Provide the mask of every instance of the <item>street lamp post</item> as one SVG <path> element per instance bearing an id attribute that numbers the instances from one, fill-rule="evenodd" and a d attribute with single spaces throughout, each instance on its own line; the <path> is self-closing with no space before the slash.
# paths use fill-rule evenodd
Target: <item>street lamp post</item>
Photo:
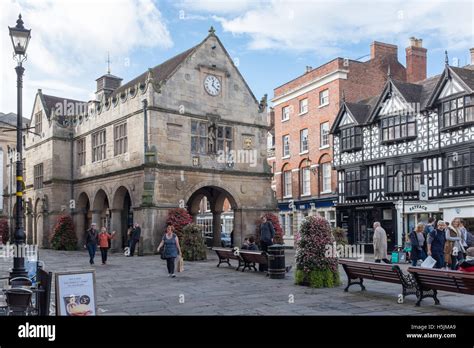
<path id="1" fill-rule="evenodd" d="M 401 179 L 402 177 L 402 248 L 405 241 L 406 234 L 405 213 L 405 202 L 404 198 L 405 182 L 405 173 L 403 170 L 399 169 L 394 174 L 395 177 L 398 177 L 399 172 L 402 176 Z"/>
<path id="2" fill-rule="evenodd" d="M 16 229 L 14 233 L 15 253 L 13 263 L 13 268 L 10 273 L 10 279 L 20 276 L 27 276 L 24 259 L 24 254 L 25 232 L 23 226 L 23 205 L 22 196 L 23 192 L 22 161 L 22 129 L 23 125 L 22 110 L 22 90 L 24 69 L 22 64 L 27 58 L 26 51 L 30 38 L 30 30 L 24 28 L 22 18 L 20 14 L 15 27 L 8 27 L 14 50 L 14 58 L 18 63 L 15 69 L 17 74 L 17 124 L 16 169 Z"/>

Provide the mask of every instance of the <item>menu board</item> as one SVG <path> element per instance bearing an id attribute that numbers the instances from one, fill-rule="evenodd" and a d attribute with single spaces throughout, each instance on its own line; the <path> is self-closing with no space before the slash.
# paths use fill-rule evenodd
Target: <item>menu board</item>
<path id="1" fill-rule="evenodd" d="M 60 316 L 92 316 L 96 315 L 95 282 L 95 273 L 94 269 L 89 271 L 83 271 L 61 272 L 55 274 L 56 284 L 56 314 Z"/>

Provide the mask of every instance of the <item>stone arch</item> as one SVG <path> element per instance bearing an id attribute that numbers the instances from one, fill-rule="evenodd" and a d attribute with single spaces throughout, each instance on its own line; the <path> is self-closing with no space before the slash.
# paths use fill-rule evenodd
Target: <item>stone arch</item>
<path id="1" fill-rule="evenodd" d="M 212 184 L 205 186 L 201 185 L 188 197 L 186 202 L 190 213 L 193 217 L 193 221 L 197 222 L 200 203 L 204 196 L 209 200 L 212 215 L 212 219 L 208 212 L 205 216 L 200 216 L 208 222 L 212 220 L 211 236 L 205 235 L 205 237 L 212 238 L 212 246 L 221 246 L 224 242 L 221 237 L 222 227 L 226 225 L 226 221 L 233 223 L 233 220 L 225 220 L 228 218 L 233 219 L 235 211 L 239 209 L 240 207 L 234 195 L 220 185 Z M 233 211 L 223 215 L 224 209 L 224 204 L 226 200 L 228 200 Z M 206 224 L 206 227 L 210 227 L 210 224 Z M 232 228 L 233 224 L 228 226 Z M 209 231 L 206 228 L 205 233 Z M 232 235 L 231 237 L 231 244 L 232 242 Z"/>
<path id="2" fill-rule="evenodd" d="M 110 206 L 109 202 L 110 202 L 108 195 L 104 189 L 101 188 L 96 191 L 93 201 L 92 206 L 92 223 L 96 223 L 98 228 L 106 227 L 109 231 L 110 227 Z"/>
<path id="3" fill-rule="evenodd" d="M 112 240 L 112 251 L 119 251 L 128 245 L 128 229 L 133 223 L 133 209 L 132 211 L 133 204 L 132 197 L 129 190 L 126 186 L 121 185 L 114 189 L 111 208 L 111 231 L 116 231 L 116 236 L 114 240 Z"/>
<path id="4" fill-rule="evenodd" d="M 217 183 L 214 181 L 204 181 L 194 186 L 190 189 L 189 189 L 185 195 L 184 200 L 185 203 L 189 202 L 192 195 L 194 194 L 200 189 L 207 187 L 213 187 L 226 191 L 231 197 L 232 195 L 233 200 L 231 204 L 233 208 L 242 208 L 242 204 L 240 199 L 240 195 L 233 189 L 227 185 L 226 185 L 222 183 Z M 235 203 L 235 207 L 234 206 Z"/>

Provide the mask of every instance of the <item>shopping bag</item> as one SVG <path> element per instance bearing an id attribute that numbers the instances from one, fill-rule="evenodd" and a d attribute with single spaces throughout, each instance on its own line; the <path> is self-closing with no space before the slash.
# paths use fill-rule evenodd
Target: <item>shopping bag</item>
<path id="1" fill-rule="evenodd" d="M 178 272 L 183 272 L 184 270 L 184 261 L 182 257 L 179 257 L 178 262 Z"/>
<path id="2" fill-rule="evenodd" d="M 427 257 L 422 263 L 420 266 L 420 267 L 427 268 L 433 268 L 435 265 L 436 264 L 436 260 L 430 256 L 427 256 Z"/>

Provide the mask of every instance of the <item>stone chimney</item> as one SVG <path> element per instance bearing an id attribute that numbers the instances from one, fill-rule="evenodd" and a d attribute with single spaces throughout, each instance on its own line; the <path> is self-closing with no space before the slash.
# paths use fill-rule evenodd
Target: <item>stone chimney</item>
<path id="1" fill-rule="evenodd" d="M 474 47 L 472 48 L 470 48 L 470 58 L 471 56 L 470 64 L 473 65 L 474 65 Z"/>
<path id="2" fill-rule="evenodd" d="M 371 45 L 370 47 L 371 59 L 389 58 L 393 58 L 397 59 L 397 56 L 398 48 L 396 45 L 384 43 L 376 41 L 374 41 Z M 387 59 L 388 62 L 391 59 Z"/>
<path id="3" fill-rule="evenodd" d="M 427 75 L 427 49 L 422 47 L 422 39 L 418 39 L 414 37 L 411 37 L 409 47 L 406 48 L 406 70 L 407 82 L 412 83 L 426 79 Z"/>

